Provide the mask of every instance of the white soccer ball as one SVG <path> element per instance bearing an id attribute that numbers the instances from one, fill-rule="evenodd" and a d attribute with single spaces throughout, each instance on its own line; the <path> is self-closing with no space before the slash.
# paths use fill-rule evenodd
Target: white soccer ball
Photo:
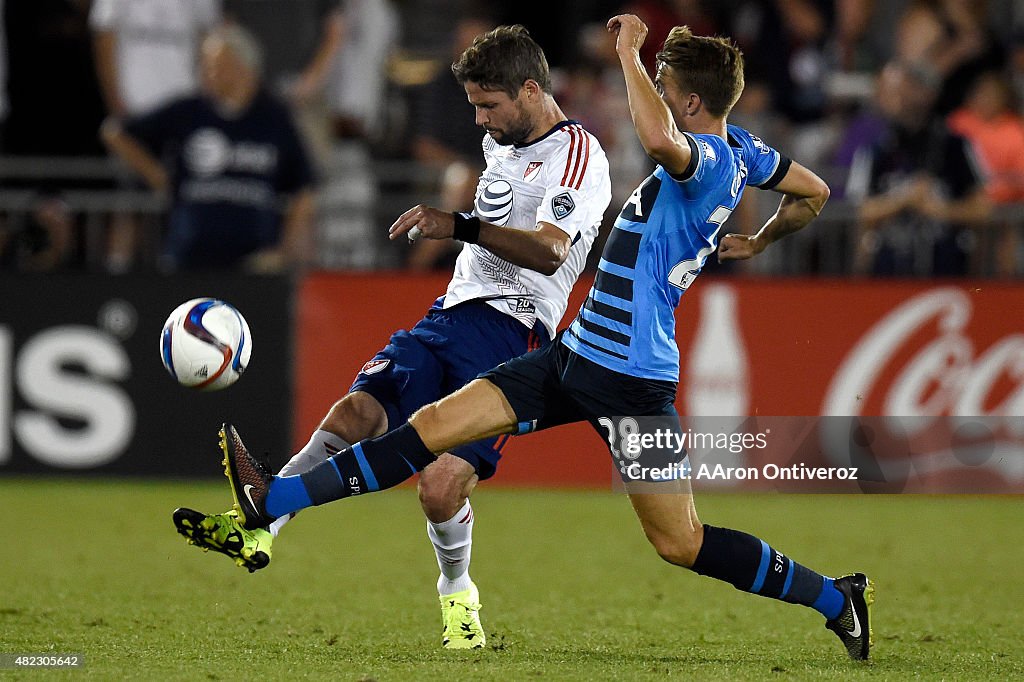
<path id="1" fill-rule="evenodd" d="M 248 324 L 238 310 L 224 301 L 212 298 L 196 298 L 179 305 L 169 316 L 161 331 L 160 348 L 163 365 L 179 384 L 191 388 L 206 391 L 223 389 L 233 384 L 246 369 L 251 356 L 252 342 Z"/>

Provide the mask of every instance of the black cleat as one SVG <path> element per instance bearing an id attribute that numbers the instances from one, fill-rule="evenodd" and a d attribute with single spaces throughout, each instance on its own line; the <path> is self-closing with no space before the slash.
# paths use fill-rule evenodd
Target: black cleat
<path id="1" fill-rule="evenodd" d="M 834 632 L 844 644 L 851 659 L 856 660 L 868 660 L 870 649 L 873 645 L 870 617 L 870 610 L 874 600 L 874 584 L 862 573 L 856 573 L 835 579 L 834 584 L 837 589 L 844 594 L 846 599 L 843 611 L 839 617 L 826 623 L 826 627 Z"/>
<path id="2" fill-rule="evenodd" d="M 225 474 L 229 480 L 239 520 L 245 529 L 254 530 L 267 527 L 275 518 L 266 512 L 265 501 L 273 477 L 260 462 L 250 455 L 233 426 L 224 424 L 219 434 L 221 448 L 224 454 Z"/>

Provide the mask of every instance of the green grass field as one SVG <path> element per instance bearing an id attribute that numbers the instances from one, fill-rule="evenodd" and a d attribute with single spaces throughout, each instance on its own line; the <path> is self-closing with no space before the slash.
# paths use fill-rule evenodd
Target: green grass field
<path id="1" fill-rule="evenodd" d="M 169 514 L 178 505 L 220 511 L 228 494 L 226 483 L 0 479 L 0 519 L 4 536 L 0 573 L 0 653 L 80 653 L 86 657 L 84 669 L 46 672 L 47 678 L 144 679 L 524 680 L 769 679 L 1002 679 L 1024 675 L 1023 499 L 991 497 L 707 495 L 697 505 L 704 521 L 753 531 L 802 563 L 831 574 L 864 569 L 877 583 L 874 663 L 852 664 L 816 612 L 756 597 L 662 563 L 647 545 L 624 497 L 603 492 L 477 490 L 473 575 L 481 590 L 488 647 L 478 652 L 444 652 L 439 647 L 439 618 L 434 589 L 436 569 L 413 491 L 403 489 L 308 511 L 284 530 L 270 568 L 250 575 L 222 556 L 189 548 L 174 531 Z M 0 670 L 2 678 L 38 679 L 37 671 Z"/>

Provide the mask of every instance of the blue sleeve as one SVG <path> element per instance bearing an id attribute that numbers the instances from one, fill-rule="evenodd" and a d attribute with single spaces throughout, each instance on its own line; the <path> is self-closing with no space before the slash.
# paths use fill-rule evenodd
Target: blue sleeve
<path id="1" fill-rule="evenodd" d="M 776 150 L 765 143 L 758 137 L 740 128 L 731 128 L 730 133 L 741 141 L 744 154 L 744 160 L 748 169 L 748 185 L 767 190 L 773 188 L 784 178 L 792 163 L 791 159 L 782 155 Z"/>
<path id="2" fill-rule="evenodd" d="M 682 173 L 670 175 L 678 182 L 699 185 L 708 180 L 718 181 L 718 176 L 725 160 L 731 165 L 731 153 L 723 139 L 715 135 L 699 134 L 684 132 L 683 134 L 690 147 L 691 153 L 691 159 L 686 169 Z"/>

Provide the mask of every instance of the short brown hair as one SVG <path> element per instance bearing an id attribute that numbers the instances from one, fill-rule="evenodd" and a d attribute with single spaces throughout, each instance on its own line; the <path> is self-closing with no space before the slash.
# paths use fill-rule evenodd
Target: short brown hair
<path id="1" fill-rule="evenodd" d="M 744 64 L 742 52 L 730 39 L 718 37 L 695 36 L 688 26 L 677 26 L 671 30 L 656 58 L 659 63 L 672 68 L 673 75 L 679 84 L 698 94 L 711 115 L 725 117 L 739 98 L 744 86 Z"/>
<path id="2" fill-rule="evenodd" d="M 530 36 L 526 28 L 519 24 L 511 26 L 500 26 L 476 38 L 471 46 L 464 51 L 457 62 L 452 64 L 452 71 L 460 85 L 473 81 L 483 89 L 503 91 L 514 99 L 525 82 L 531 79 L 537 82 L 544 92 L 551 93 L 551 84 L 548 64 L 542 49 Z"/>

